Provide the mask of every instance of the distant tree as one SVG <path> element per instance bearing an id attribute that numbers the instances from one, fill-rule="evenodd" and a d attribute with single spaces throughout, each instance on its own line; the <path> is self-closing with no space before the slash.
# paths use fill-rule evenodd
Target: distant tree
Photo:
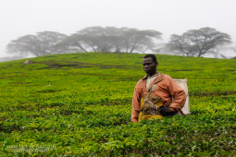
<path id="1" fill-rule="evenodd" d="M 88 27 L 81 30 L 69 36 L 56 32 L 45 31 L 43 32 L 39 32 L 35 35 L 26 35 L 19 38 L 10 42 L 7 46 L 7 52 L 12 53 L 24 55 L 32 54 L 38 56 L 53 54 L 59 54 L 73 52 L 91 52 L 89 51 L 98 52 L 126 52 L 128 53 L 139 52 L 143 53 L 148 50 L 153 50 L 155 45 L 154 41 L 161 38 L 161 33 L 157 31 L 153 30 L 140 30 L 132 28 L 101 27 L 97 26 L 98 27 Z"/>
<path id="2" fill-rule="evenodd" d="M 190 30 L 184 33 L 180 36 L 181 35 L 172 35 L 170 40 L 167 46 L 169 49 L 177 54 L 183 54 L 187 56 L 195 56 L 200 57 L 205 54 L 208 53 L 214 53 L 214 48 L 215 50 L 217 46 L 231 43 L 231 40 L 230 35 L 220 32 L 213 28 L 206 27 L 198 30 Z"/>
<path id="3" fill-rule="evenodd" d="M 119 49 L 120 35 L 121 33 L 120 29 L 113 27 L 105 27 L 105 28 L 98 26 L 94 27 L 88 27 L 79 31 L 71 36 L 76 36 L 78 40 L 76 40 L 88 50 L 86 51 L 103 52 L 111 52 L 117 50 L 115 49 Z"/>
<path id="4" fill-rule="evenodd" d="M 142 30 L 126 28 L 122 28 L 123 37 L 126 39 L 124 43 L 125 52 L 127 52 L 131 53 L 135 51 L 136 49 L 136 51 L 144 53 L 145 51 L 149 49 L 149 50 L 153 50 L 153 49 L 155 45 L 154 40 L 158 39 L 158 40 L 162 39 L 161 37 L 162 33 L 159 32 L 154 30 Z"/>
<path id="5" fill-rule="evenodd" d="M 48 31 L 43 31 L 45 32 L 38 32 L 37 35 L 26 35 L 19 38 L 15 40 L 12 40 L 7 46 L 7 52 L 10 53 L 25 55 L 32 54 L 36 56 L 39 56 L 53 54 L 60 54 L 65 52 L 65 48 L 62 47 L 57 44 L 61 43 L 66 37 L 66 35 L 61 33 Z"/>
<path id="6" fill-rule="evenodd" d="M 194 56 L 196 53 L 197 52 L 196 45 L 195 45 L 191 43 L 191 39 L 183 35 L 184 36 L 175 35 L 175 34 L 171 36 L 171 39 L 167 45 L 166 45 L 169 50 L 173 52 L 175 54 L 183 54 L 187 56 Z"/>
<path id="7" fill-rule="evenodd" d="M 161 39 L 161 33 L 157 31 L 151 30 L 142 30 L 126 28 L 106 27 L 105 28 L 101 27 L 89 27 L 84 29 L 83 29 L 74 34 L 67 38 L 67 45 L 71 47 L 77 47 L 79 51 L 80 50 L 84 51 L 84 52 L 88 51 L 101 52 L 127 52 L 131 53 L 135 51 L 140 52 L 144 52 L 149 49 L 151 50 L 154 46 L 154 39 Z"/>
<path id="8" fill-rule="evenodd" d="M 72 34 L 74 35 L 68 36 L 61 42 L 57 44 L 57 47 L 59 47 L 65 51 L 63 52 L 87 52 L 85 45 L 82 43 L 81 36 L 77 34 Z"/>

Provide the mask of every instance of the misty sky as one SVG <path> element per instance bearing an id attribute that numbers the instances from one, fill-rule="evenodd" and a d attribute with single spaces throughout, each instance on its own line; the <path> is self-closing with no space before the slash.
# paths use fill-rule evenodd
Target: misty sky
<path id="1" fill-rule="evenodd" d="M 6 49 L 6 45 L 12 40 L 25 35 L 43 31 L 55 31 L 69 35 L 77 31 L 86 27 L 97 26 L 107 27 L 105 26 L 126 27 L 144 29 L 153 29 L 163 33 L 163 42 L 168 42 L 171 34 L 181 34 L 186 31 L 192 29 L 198 29 L 204 27 L 210 27 L 218 29 L 216 30 L 230 34 L 235 47 L 236 43 L 236 0 L 6 0 L 2 0 L 0 7 L 0 18 L 1 22 L 0 37 L 0 57 L 7 56 Z"/>

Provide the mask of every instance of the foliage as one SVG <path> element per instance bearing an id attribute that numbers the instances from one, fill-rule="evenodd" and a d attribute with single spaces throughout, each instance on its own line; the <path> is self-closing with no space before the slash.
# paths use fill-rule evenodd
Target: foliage
<path id="1" fill-rule="evenodd" d="M 148 50 L 152 50 L 154 46 L 154 40 L 161 39 L 161 33 L 157 31 L 153 30 L 140 30 L 132 28 L 100 27 L 87 27 L 69 36 L 56 32 L 52 32 L 48 31 L 42 32 L 37 33 L 37 35 L 26 35 L 21 37 L 16 40 L 11 41 L 7 46 L 7 53 L 24 54 L 32 54 L 36 56 L 48 55 L 53 54 L 57 54 L 79 52 L 125 52 L 130 53 L 137 52 L 141 52 L 143 53 Z"/>
<path id="2" fill-rule="evenodd" d="M 43 32 L 38 32 L 37 35 L 26 35 L 21 37 L 16 40 L 12 40 L 7 46 L 7 53 L 26 54 L 26 55 L 31 54 L 36 56 L 40 56 L 54 54 L 59 54 L 64 53 L 65 49 L 64 50 L 62 46 L 58 46 L 58 43 L 62 42 L 65 39 L 66 35 L 56 32 L 45 31 Z"/>
<path id="3" fill-rule="evenodd" d="M 125 28 L 108 27 L 102 28 L 104 27 L 87 27 L 68 37 L 64 42 L 65 45 L 66 43 L 69 47 L 78 48 L 77 52 L 78 51 L 87 52 L 87 51 L 102 52 L 127 52 L 131 53 L 135 51 L 138 52 L 144 52 L 149 49 L 150 51 L 154 46 L 154 39 L 161 39 L 161 33 L 157 31 L 153 30 L 140 30 L 132 28 L 128 28 L 124 27 Z"/>
<path id="4" fill-rule="evenodd" d="M 236 152 L 236 97 L 236 67 L 235 60 L 187 57 L 179 56 L 156 55 L 159 63 L 158 70 L 175 78 L 188 78 L 189 91 L 191 108 L 191 115 L 168 117 L 161 120 L 145 121 L 134 123 L 130 123 L 131 103 L 134 87 L 139 79 L 144 75 L 142 68 L 142 55 L 138 54 L 94 53 L 75 53 L 73 54 L 51 55 L 32 58 L 34 63 L 28 65 L 22 64 L 25 60 L 6 62 L 0 64 L 1 91 L 0 98 L 0 128 L 1 132 L 0 141 L 0 156 L 7 156 L 132 156 L 233 156 Z"/>
<path id="5" fill-rule="evenodd" d="M 217 46 L 231 43 L 231 40 L 230 35 L 220 32 L 213 28 L 205 27 L 206 28 L 201 28 L 198 30 L 190 30 L 186 32 L 181 35 L 177 35 L 173 34 L 167 46 L 170 50 L 175 51 L 175 53 L 183 54 L 187 56 L 195 56 L 200 57 L 205 54 L 208 53 L 215 53 L 214 49 L 217 49 Z"/>

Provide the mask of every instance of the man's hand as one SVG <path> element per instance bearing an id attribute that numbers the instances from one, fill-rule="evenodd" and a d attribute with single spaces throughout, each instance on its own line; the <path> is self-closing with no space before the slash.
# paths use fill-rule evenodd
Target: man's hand
<path id="1" fill-rule="evenodd" d="M 160 114 L 165 117 L 168 116 L 172 116 L 176 113 L 169 108 L 170 107 L 164 106 L 160 106 L 159 109 Z"/>

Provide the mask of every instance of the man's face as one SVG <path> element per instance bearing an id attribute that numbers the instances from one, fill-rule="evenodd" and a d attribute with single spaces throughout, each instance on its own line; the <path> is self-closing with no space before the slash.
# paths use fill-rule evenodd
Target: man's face
<path id="1" fill-rule="evenodd" d="M 143 58 L 143 70 L 147 73 L 145 74 L 151 75 L 156 73 L 156 71 L 157 63 L 153 62 L 151 57 L 147 57 L 149 58 Z"/>

